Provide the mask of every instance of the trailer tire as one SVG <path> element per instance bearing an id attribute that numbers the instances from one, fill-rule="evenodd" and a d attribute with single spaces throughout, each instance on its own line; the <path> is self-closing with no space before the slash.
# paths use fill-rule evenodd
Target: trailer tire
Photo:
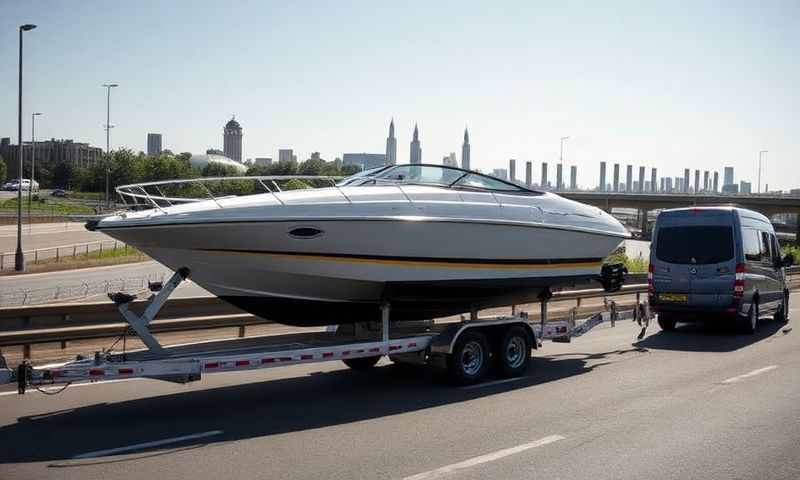
<path id="1" fill-rule="evenodd" d="M 364 371 L 369 369 L 375 366 L 381 358 L 381 356 L 375 356 L 371 357 L 365 357 L 346 359 L 342 360 L 345 365 L 354 370 L 359 371 Z"/>
<path id="2" fill-rule="evenodd" d="M 487 338 L 484 334 L 476 330 L 470 329 L 461 334 L 456 343 L 451 354 L 447 355 L 447 372 L 449 380 L 460 385 L 466 385 L 478 383 L 484 378 L 491 362 L 491 352 Z"/>
<path id="3" fill-rule="evenodd" d="M 499 347 L 497 353 L 497 366 L 499 374 L 504 377 L 517 377 L 523 375 L 528 368 L 531 356 L 531 345 L 528 333 L 525 329 L 519 326 L 513 326 L 508 329 L 500 340 Z"/>
<path id="4" fill-rule="evenodd" d="M 674 316 L 666 315 L 662 313 L 658 315 L 658 323 L 660 327 L 663 331 L 668 331 L 666 332 L 674 331 L 676 327 L 676 320 Z"/>

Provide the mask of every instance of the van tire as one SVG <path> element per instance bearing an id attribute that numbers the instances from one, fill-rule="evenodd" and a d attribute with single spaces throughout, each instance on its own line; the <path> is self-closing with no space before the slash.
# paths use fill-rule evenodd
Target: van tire
<path id="1" fill-rule="evenodd" d="M 658 314 L 658 323 L 660 327 L 664 331 L 674 331 L 676 327 L 676 321 L 674 317 L 663 314 Z"/>
<path id="2" fill-rule="evenodd" d="M 783 297 L 782 301 L 777 310 L 773 318 L 776 322 L 784 324 L 788 322 L 789 318 L 788 312 L 789 310 L 789 295 L 788 291 L 784 291 Z"/>
<path id="3" fill-rule="evenodd" d="M 743 333 L 748 335 L 756 333 L 759 314 L 759 307 L 757 299 L 751 304 L 750 310 L 746 316 L 741 317 L 741 329 Z"/>

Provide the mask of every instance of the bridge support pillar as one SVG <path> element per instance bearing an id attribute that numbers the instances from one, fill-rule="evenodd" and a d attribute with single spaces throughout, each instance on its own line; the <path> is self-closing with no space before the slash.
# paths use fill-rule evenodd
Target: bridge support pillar
<path id="1" fill-rule="evenodd" d="M 641 233 L 643 237 L 646 237 L 648 233 L 648 210 L 644 209 L 640 209 L 639 212 Z"/>

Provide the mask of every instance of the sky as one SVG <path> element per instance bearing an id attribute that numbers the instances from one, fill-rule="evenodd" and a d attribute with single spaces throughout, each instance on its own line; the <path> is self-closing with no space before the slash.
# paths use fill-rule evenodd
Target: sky
<path id="1" fill-rule="evenodd" d="M 197 153 L 222 146 L 222 126 L 234 115 L 243 126 L 243 157 L 277 157 L 278 148 L 293 148 L 301 161 L 317 150 L 329 161 L 345 152 L 384 152 L 389 120 L 395 118 L 399 162 L 408 162 L 412 128 L 418 122 L 424 162 L 438 163 L 452 151 L 460 158 L 464 127 L 469 127 L 473 169 L 508 168 L 508 159 L 517 158 L 518 177 L 531 160 L 537 179 L 543 162 L 558 162 L 561 136 L 565 136 L 564 165 L 578 165 L 578 184 L 589 188 L 597 185 L 600 161 L 658 168 L 659 175 L 682 176 L 683 168 L 719 170 L 724 166 L 735 166 L 736 180 L 755 180 L 759 150 L 767 150 L 762 177 L 771 189 L 800 188 L 800 62 L 795 61 L 800 39 L 800 1 L 674 1 L 652 2 L 420 1 L 190 1 L 0 0 L 0 136 L 17 141 L 17 91 L 18 25 L 28 22 L 39 26 L 24 35 L 24 139 L 30 140 L 31 111 L 43 112 L 36 125 L 37 138 L 69 138 L 105 147 L 106 93 L 102 83 L 118 82 L 111 99 L 112 147 L 145 150 L 147 132 L 163 133 L 164 148 Z"/>

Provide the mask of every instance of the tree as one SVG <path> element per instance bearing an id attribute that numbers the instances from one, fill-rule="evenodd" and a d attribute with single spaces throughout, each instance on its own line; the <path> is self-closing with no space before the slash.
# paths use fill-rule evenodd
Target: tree
<path id="1" fill-rule="evenodd" d="M 235 167 L 215 162 L 209 162 L 202 170 L 201 176 L 206 177 L 218 177 L 239 176 L 239 171 Z"/>
<path id="2" fill-rule="evenodd" d="M 74 181 L 77 173 L 72 163 L 67 161 L 65 161 L 57 164 L 53 170 L 52 177 L 52 183 L 54 187 L 61 188 L 68 188 L 72 185 L 74 189 Z"/>
<path id="3" fill-rule="evenodd" d="M 361 171 L 362 170 L 360 165 L 354 165 L 350 164 L 352 165 L 343 165 L 341 168 L 341 174 L 345 176 L 347 176 L 352 175 Z"/>
<path id="4" fill-rule="evenodd" d="M 312 157 L 302 163 L 299 168 L 299 174 L 304 175 L 321 175 L 326 163 L 322 158 L 316 157 L 317 158 Z"/>
<path id="5" fill-rule="evenodd" d="M 6 178 L 7 173 L 7 169 L 6 164 L 2 156 L 0 156 L 0 182 L 4 182 Z"/>

